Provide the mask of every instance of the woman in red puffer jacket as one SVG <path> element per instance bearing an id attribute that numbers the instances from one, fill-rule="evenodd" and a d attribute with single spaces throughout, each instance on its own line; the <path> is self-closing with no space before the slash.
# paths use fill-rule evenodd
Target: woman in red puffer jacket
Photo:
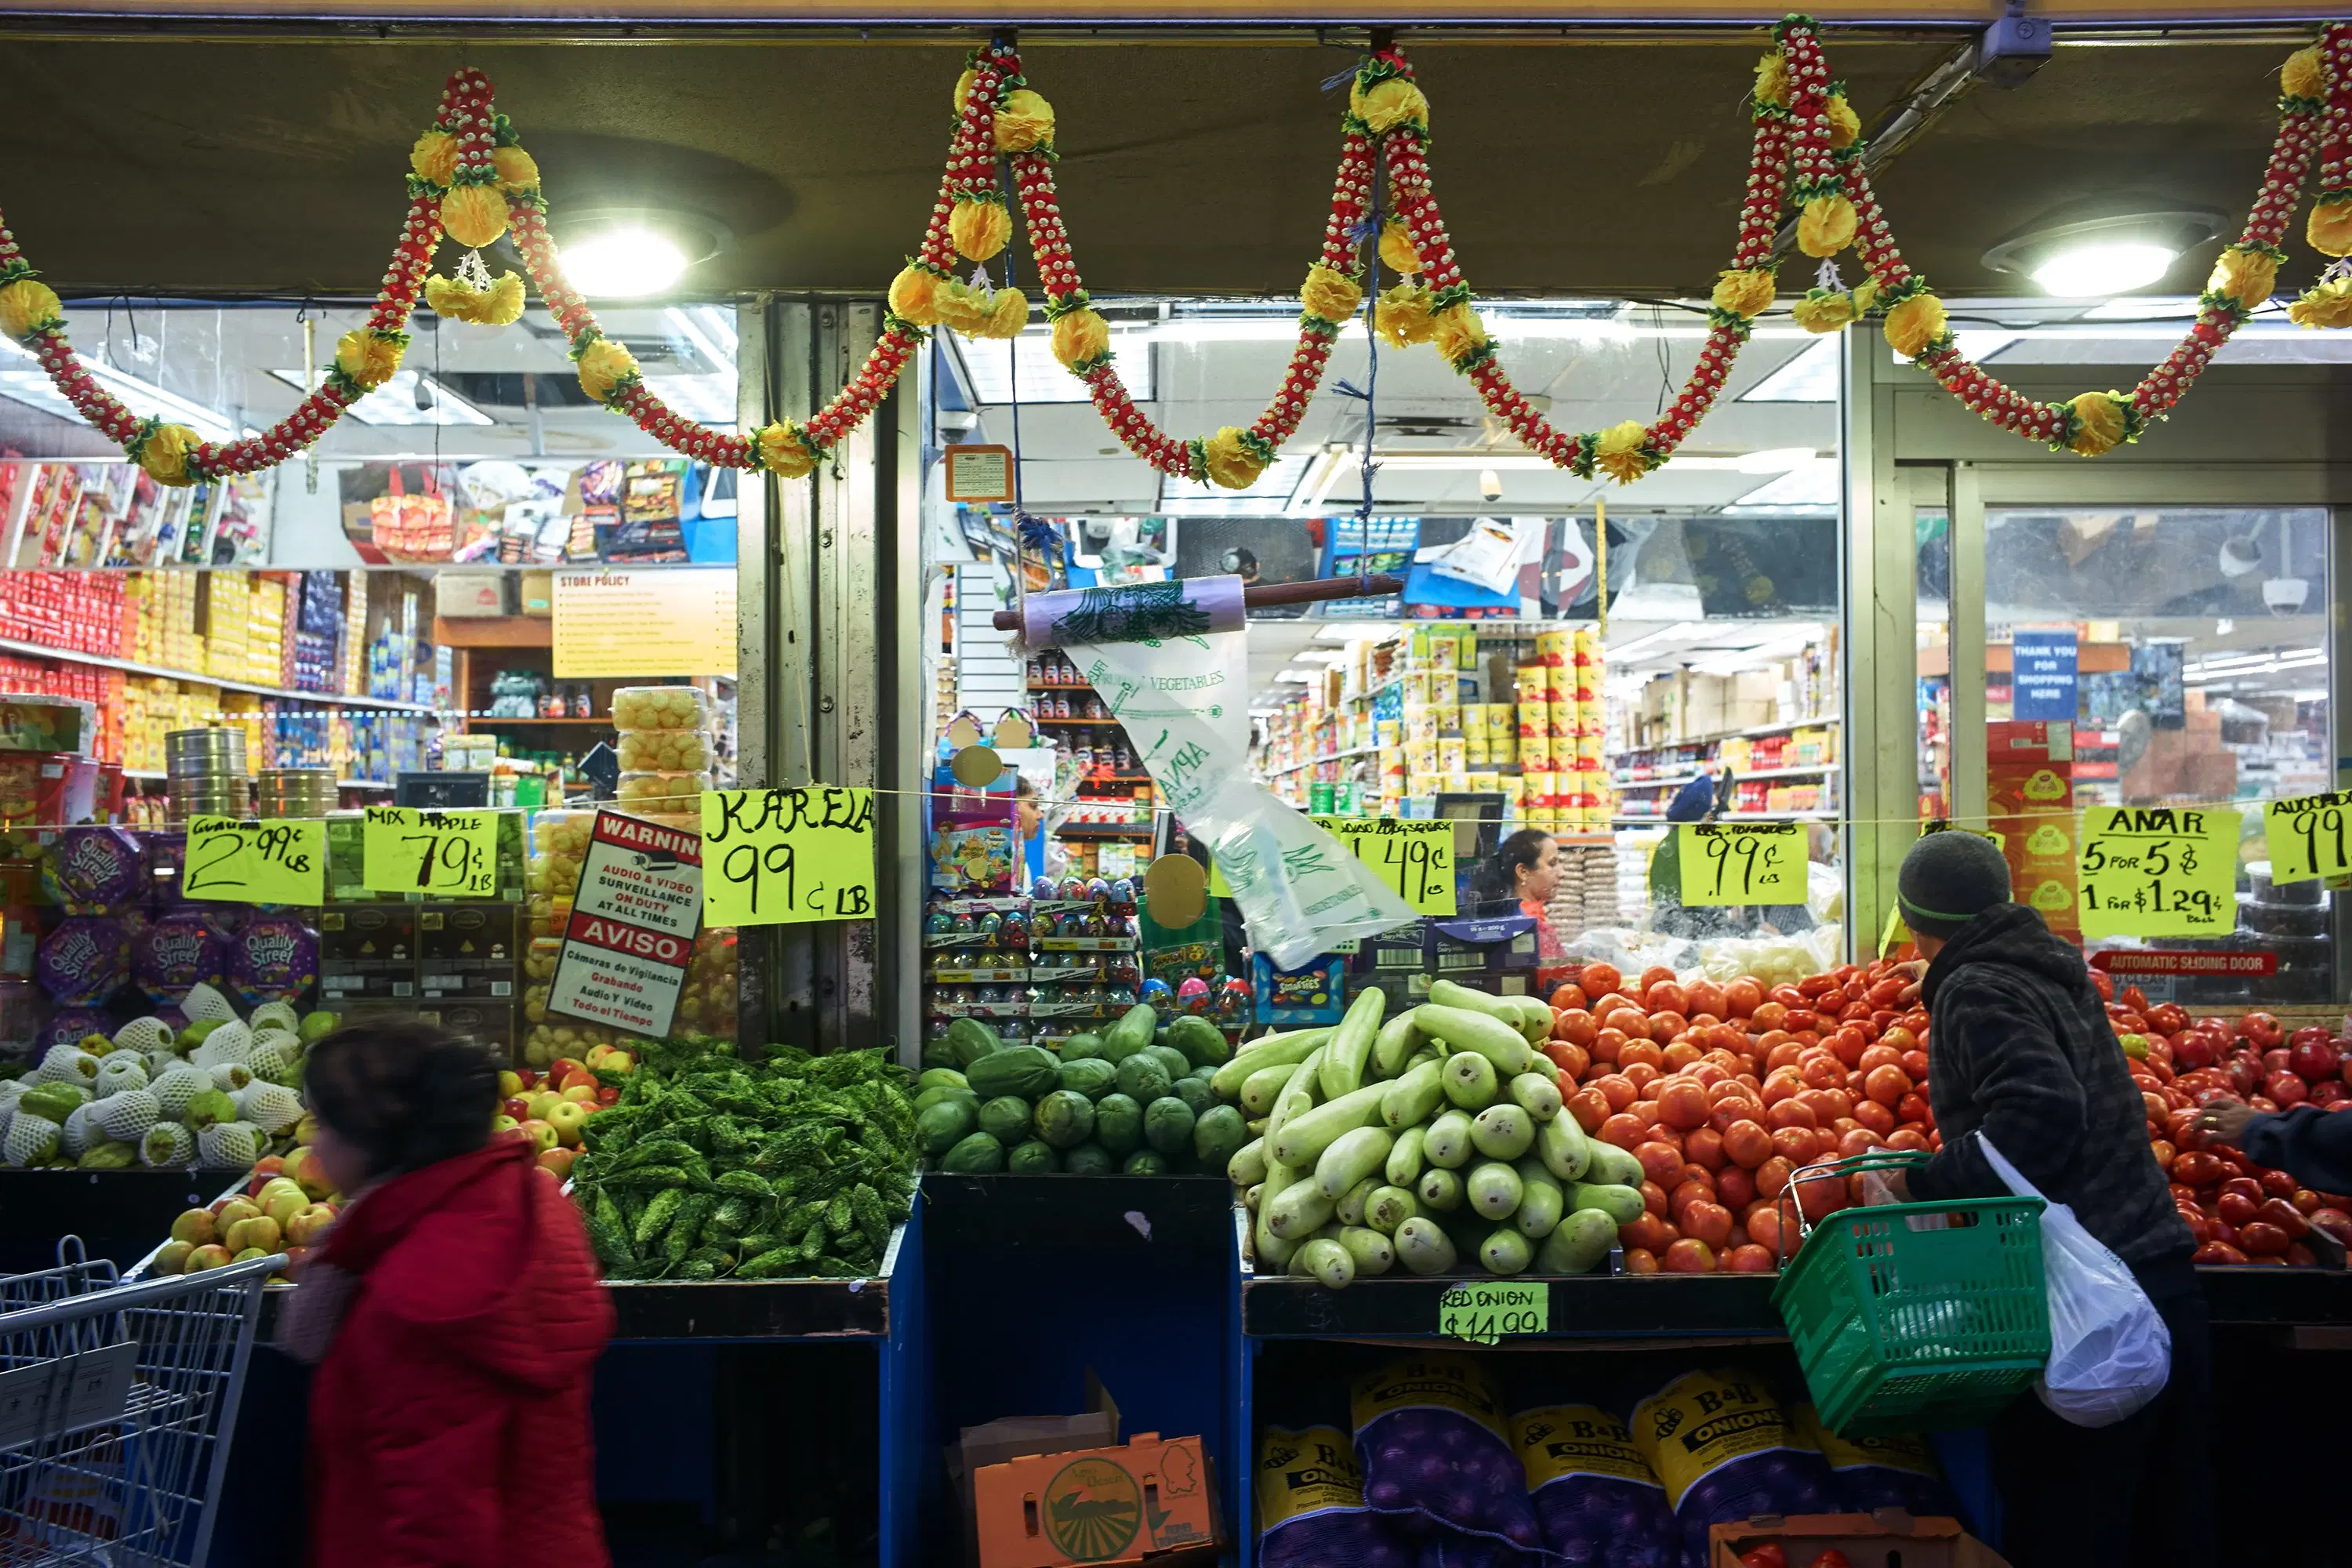
<path id="1" fill-rule="evenodd" d="M 303 1271 L 284 1319 L 280 1347 L 316 1366 L 309 1408 L 309 1563 L 315 1568 L 501 1568 L 530 1560 L 594 1568 L 609 1563 L 593 1495 L 590 1395 L 592 1368 L 614 1325 L 582 1221 L 525 1140 L 491 1137 L 498 1067 L 480 1047 L 413 1016 L 353 1023 L 320 1039 L 308 1058 L 304 1089 L 320 1127 L 313 1149 L 333 1184 L 354 1197 Z"/>

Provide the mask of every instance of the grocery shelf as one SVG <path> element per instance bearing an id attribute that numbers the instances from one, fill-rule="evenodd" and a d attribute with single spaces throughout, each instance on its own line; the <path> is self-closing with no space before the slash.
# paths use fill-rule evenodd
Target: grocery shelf
<path id="1" fill-rule="evenodd" d="M 1840 814 L 1832 810 L 1804 810 L 1748 812 L 1741 811 L 1720 813 L 1716 821 L 1813 821 L 1834 822 L 1840 820 Z M 1671 826 L 1667 818 L 1661 813 L 1654 816 L 1626 815 L 1621 814 L 1612 816 L 1612 823 L 1640 826 Z"/>
<path id="2" fill-rule="evenodd" d="M 903 1225 L 895 1229 L 876 1278 L 858 1279 L 793 1279 L 771 1280 L 657 1281 L 606 1281 L 606 1288 L 616 1314 L 615 1341 L 770 1341 L 887 1337 L 891 1332 L 892 1287 L 909 1230 Z"/>
<path id="3" fill-rule="evenodd" d="M 9 638 L 0 638 L 0 650 L 27 657 L 82 664 L 130 673 L 200 683 L 228 690 L 328 705 L 427 715 L 437 712 L 432 706 L 373 697 L 326 693 L 246 682 L 199 672 L 96 655 L 75 652 Z"/>
<path id="4" fill-rule="evenodd" d="M 1325 763 L 1340 761 L 1377 753 L 1381 748 L 1376 745 L 1349 748 L 1268 770 L 1268 776 L 1279 776 Z"/>
<path id="5" fill-rule="evenodd" d="M 476 715 L 461 715 L 462 721 L 468 725 L 570 725 L 596 726 L 607 729 L 614 728 L 614 721 L 609 717 L 541 717 Z"/>
<path id="6" fill-rule="evenodd" d="M 1054 837 L 1079 839 L 1109 839 L 1150 838 L 1156 830 L 1149 825 L 1088 824 L 1072 825 L 1066 824 L 1053 830 Z"/>
<path id="7" fill-rule="evenodd" d="M 1070 727 L 1089 726 L 1100 727 L 1119 725 L 1120 721 L 1116 717 L 1107 715 L 1094 718 L 1060 718 L 1034 717 L 1030 721 L 1040 725 L 1066 726 Z"/>
<path id="8" fill-rule="evenodd" d="M 1686 746 L 1707 745 L 1724 741 L 1784 732 L 1801 728 L 1840 725 L 1843 716 L 1836 714 L 1825 714 L 1702 735 L 1623 747 L 1630 753 L 1654 752 Z"/>
<path id="9" fill-rule="evenodd" d="M 339 778 L 336 782 L 337 789 L 357 789 L 388 791 L 397 787 L 394 784 L 382 781 L 351 778 Z M 164 782 L 170 777 L 165 770 L 136 769 L 126 768 L 121 771 L 125 779 L 150 782 Z"/>
<path id="10" fill-rule="evenodd" d="M 1832 763 L 1762 770 L 1735 771 L 1737 778 L 1741 781 L 1783 777 L 1803 777 L 1819 776 L 1837 772 L 1842 764 Z M 1612 780 L 1612 787 L 1620 789 L 1641 789 L 1682 784 L 1702 776 L 1710 776 L 1714 770 L 1697 771 L 1660 778 L 1635 780 Z"/>

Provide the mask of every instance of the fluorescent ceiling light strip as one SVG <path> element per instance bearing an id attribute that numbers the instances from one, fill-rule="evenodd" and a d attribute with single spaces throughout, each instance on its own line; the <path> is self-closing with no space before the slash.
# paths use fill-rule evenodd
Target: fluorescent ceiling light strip
<path id="1" fill-rule="evenodd" d="M 89 354 L 76 352 L 76 361 L 139 417 L 159 416 L 187 424 L 203 437 L 214 440 L 231 440 L 239 435 L 236 426 L 219 412 L 92 359 Z M 0 345 L 19 357 L 31 360 L 36 356 L 11 341 L 0 337 Z"/>
<path id="2" fill-rule="evenodd" d="M 1678 623 L 1623 643 L 1608 647 L 1604 651 L 1604 658 L 1609 660 L 1621 659 L 1657 644 L 1672 640 L 1680 640 L 1701 633 L 1706 629 L 1699 623 Z"/>
<path id="3" fill-rule="evenodd" d="M 730 376 L 735 375 L 737 367 L 732 353 L 722 349 L 692 310 L 671 307 L 664 309 L 664 317 L 673 329 L 694 345 L 696 352 L 719 374 Z"/>

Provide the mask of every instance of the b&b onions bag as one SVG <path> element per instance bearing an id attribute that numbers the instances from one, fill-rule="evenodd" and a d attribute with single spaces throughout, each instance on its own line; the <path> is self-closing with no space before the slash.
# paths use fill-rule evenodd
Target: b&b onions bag
<path id="1" fill-rule="evenodd" d="M 1620 1419 L 1592 1405 L 1549 1405 L 1524 1411 L 1512 1419 L 1512 1432 L 1549 1552 L 1576 1568 L 1677 1568 L 1682 1555 L 1680 1527 L 1668 1510 L 1664 1491 Z"/>
<path id="2" fill-rule="evenodd" d="M 1256 1488 L 1260 1537 L 1257 1562 L 1265 1568 L 1414 1568 L 1417 1552 L 1399 1540 L 1386 1519 L 1365 1506 L 1360 1473 L 1348 1434 L 1331 1426 L 1295 1429 L 1269 1426 L 1260 1432 Z"/>
<path id="3" fill-rule="evenodd" d="M 1439 1352 L 1398 1358 L 1355 1383 L 1351 1403 L 1356 1447 L 1364 1479 L 1365 1500 L 1371 1508 L 1396 1520 L 1407 1534 L 1424 1540 L 1449 1528 L 1517 1549 L 1539 1549 L 1541 1539 L 1520 1461 L 1505 1434 L 1506 1419 L 1485 1371 L 1467 1356 Z M 1447 1552 L 1446 1564 L 1469 1561 Z"/>
<path id="4" fill-rule="evenodd" d="M 1766 1381 L 1751 1373 L 1729 1370 L 1685 1373 L 1636 1405 L 1629 1424 L 1636 1445 L 1665 1489 L 1668 1502 L 1682 1528 L 1685 1563 L 1706 1563 L 1708 1526 L 1766 1513 L 1792 1514 L 1836 1511 L 1837 1500 L 1826 1462 L 1804 1439 Z"/>
<path id="5" fill-rule="evenodd" d="M 1813 1406 L 1799 1405 L 1797 1415 L 1801 1434 L 1822 1452 L 1832 1472 L 1832 1489 L 1842 1507 L 1850 1511 L 1868 1513 L 1885 1507 L 1899 1507 L 1916 1516 L 1959 1516 L 1958 1501 L 1943 1478 L 1933 1449 L 1925 1438 L 1911 1435 L 1843 1438 L 1822 1428 Z"/>

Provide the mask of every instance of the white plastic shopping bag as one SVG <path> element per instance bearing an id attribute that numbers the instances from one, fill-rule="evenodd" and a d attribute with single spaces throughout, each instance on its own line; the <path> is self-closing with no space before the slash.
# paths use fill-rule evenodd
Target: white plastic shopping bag
<path id="1" fill-rule="evenodd" d="M 2126 1265 L 2081 1225 L 2068 1206 L 2049 1201 L 1979 1131 L 1975 1135 L 1988 1161 L 2016 1197 L 2043 1197 L 2046 1206 L 2040 1220 L 2053 1352 L 2036 1391 L 2045 1405 L 2063 1419 L 2081 1427 L 2099 1427 L 2118 1422 L 2139 1411 L 2159 1394 L 2168 1380 L 2171 1358 L 2168 1329 Z"/>

